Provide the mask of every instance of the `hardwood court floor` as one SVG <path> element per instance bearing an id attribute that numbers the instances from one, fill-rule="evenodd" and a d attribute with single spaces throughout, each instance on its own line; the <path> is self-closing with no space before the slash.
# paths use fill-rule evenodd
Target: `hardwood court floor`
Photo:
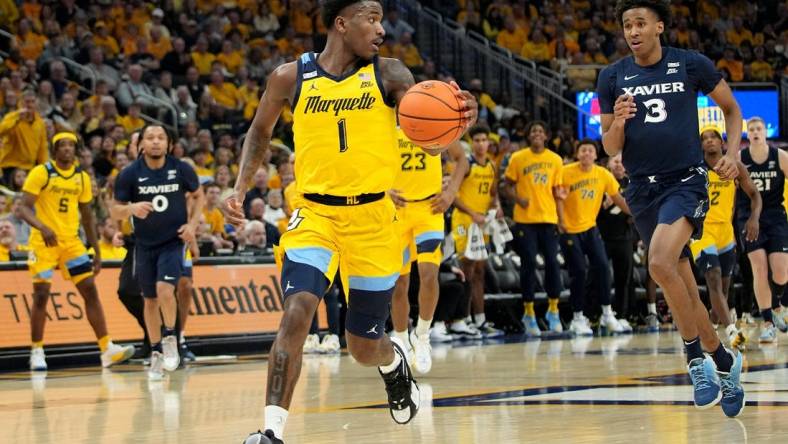
<path id="1" fill-rule="evenodd" d="M 700 412 L 693 407 L 678 334 L 672 332 L 625 337 L 497 343 L 474 343 L 434 348 L 434 368 L 428 376 L 419 378 L 422 389 L 422 410 L 410 425 L 396 426 L 384 407 L 385 391 L 376 370 L 361 368 L 348 357 L 306 356 L 286 431 L 286 443 L 488 443 L 706 443 L 785 442 L 788 432 L 788 335 L 780 334 L 781 344 L 760 347 L 755 343 L 746 353 L 744 380 L 748 403 L 739 419 L 726 419 L 719 407 Z M 266 363 L 258 357 L 220 365 L 196 365 L 172 374 L 166 383 L 149 383 L 140 365 L 129 365 L 110 371 L 93 368 L 51 371 L 46 377 L 31 378 L 30 373 L 0 374 L 0 443 L 241 443 L 246 435 L 262 425 Z"/>

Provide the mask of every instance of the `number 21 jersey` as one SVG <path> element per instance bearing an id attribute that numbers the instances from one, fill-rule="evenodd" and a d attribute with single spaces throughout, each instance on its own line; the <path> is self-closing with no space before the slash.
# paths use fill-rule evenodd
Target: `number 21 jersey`
<path id="1" fill-rule="evenodd" d="M 296 185 L 299 194 L 313 193 L 349 196 L 387 191 L 392 188 L 399 159 L 397 147 L 396 116 L 393 104 L 386 101 L 377 57 L 368 62 L 360 61 L 356 69 L 340 77 L 336 77 L 324 71 L 317 63 L 318 56 L 310 52 L 302 55 L 297 62 L 297 81 L 293 107 L 293 128 L 296 157 L 295 166 Z"/>
<path id="2" fill-rule="evenodd" d="M 766 161 L 760 164 L 753 161 L 749 148 L 742 149 L 740 153 L 741 161 L 747 169 L 751 179 L 760 193 L 762 201 L 761 221 L 785 221 L 786 217 L 783 202 L 785 176 L 779 165 L 779 155 L 778 148 L 770 146 Z M 750 200 L 744 192 L 740 190 L 737 193 L 737 219 L 744 222 L 750 215 Z"/>
<path id="3" fill-rule="evenodd" d="M 639 66 L 632 56 L 625 57 L 601 71 L 598 80 L 599 107 L 601 114 L 612 114 L 616 98 L 625 94 L 632 96 L 637 107 L 636 115 L 625 123 L 625 141 L 622 156 L 623 164 L 631 177 L 641 177 L 679 172 L 701 164 L 703 160 L 700 142 L 698 135 L 699 128 L 697 99 L 698 93 L 709 94 L 723 78 L 708 58 L 696 52 L 664 46 L 661 60 L 652 66 Z"/>

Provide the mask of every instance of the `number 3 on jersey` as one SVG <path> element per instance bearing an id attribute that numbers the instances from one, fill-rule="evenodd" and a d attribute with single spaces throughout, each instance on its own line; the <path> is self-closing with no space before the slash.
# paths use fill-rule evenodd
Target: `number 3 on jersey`
<path id="1" fill-rule="evenodd" d="M 665 108 L 665 104 L 664 100 L 657 98 L 644 101 L 643 104 L 646 108 L 646 115 L 644 121 L 646 123 L 659 123 L 665 121 L 667 117 L 667 112 Z"/>

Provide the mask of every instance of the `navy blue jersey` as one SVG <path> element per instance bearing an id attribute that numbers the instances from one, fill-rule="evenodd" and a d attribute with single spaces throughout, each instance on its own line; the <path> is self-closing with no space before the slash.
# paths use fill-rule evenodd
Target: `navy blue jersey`
<path id="1" fill-rule="evenodd" d="M 762 200 L 762 207 L 761 220 L 767 220 L 771 218 L 786 219 L 783 203 L 783 197 L 785 177 L 779 163 L 779 149 L 770 146 L 766 161 L 760 164 L 753 161 L 749 147 L 740 151 L 741 161 L 747 168 L 751 179 L 760 193 Z M 737 191 L 737 214 L 739 220 L 746 220 L 750 215 L 750 200 L 740 187 Z"/>
<path id="2" fill-rule="evenodd" d="M 149 169 L 142 156 L 122 170 L 117 178 L 115 186 L 115 199 L 119 202 L 133 202 L 147 201 L 152 203 L 154 209 L 144 220 L 133 216 L 133 222 L 137 244 L 147 247 L 162 245 L 178 239 L 178 229 L 188 221 L 186 193 L 196 191 L 199 186 L 199 179 L 191 166 L 173 157 L 167 156 L 164 167 L 157 169 Z"/>
<path id="3" fill-rule="evenodd" d="M 708 58 L 694 51 L 664 47 L 662 60 L 653 65 L 644 67 L 636 64 L 632 56 L 626 57 L 607 67 L 600 73 L 597 85 L 601 114 L 613 114 L 614 103 L 619 96 L 626 94 L 633 96 L 637 107 L 636 115 L 627 121 L 625 127 L 625 139 L 622 156 L 623 163 L 630 176 L 637 177 L 675 173 L 701 164 L 703 159 L 700 141 L 697 105 L 698 91 L 708 95 L 723 78 Z"/>

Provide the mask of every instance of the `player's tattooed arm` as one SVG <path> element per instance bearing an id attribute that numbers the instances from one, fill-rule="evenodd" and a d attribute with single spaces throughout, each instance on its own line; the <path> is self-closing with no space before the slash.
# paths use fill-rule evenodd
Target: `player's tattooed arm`
<path id="1" fill-rule="evenodd" d="M 266 88 L 261 98 L 254 118 L 244 140 L 240 162 L 240 170 L 233 193 L 226 199 L 224 207 L 225 214 L 229 222 L 237 226 L 242 226 L 244 222 L 243 202 L 248 186 L 252 181 L 254 174 L 262 164 L 268 151 L 274 128 L 284 106 L 292 102 L 296 84 L 297 66 L 295 62 L 280 65 L 269 77 Z"/>
<path id="2" fill-rule="evenodd" d="M 379 65 L 386 96 L 387 103 L 398 105 L 400 101 L 407 91 L 415 84 L 415 80 L 411 72 L 403 62 L 397 59 L 380 57 Z"/>

